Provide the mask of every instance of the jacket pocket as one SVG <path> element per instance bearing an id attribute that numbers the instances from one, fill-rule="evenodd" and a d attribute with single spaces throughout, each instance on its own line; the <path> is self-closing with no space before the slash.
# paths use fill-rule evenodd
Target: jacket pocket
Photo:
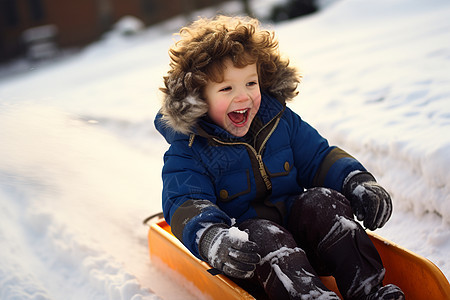
<path id="1" fill-rule="evenodd" d="M 294 165 L 293 155 L 291 147 L 282 149 L 271 155 L 268 155 L 266 159 L 265 158 L 265 163 L 268 175 L 272 178 L 276 177 L 285 176 L 289 175 Z"/>
<path id="2" fill-rule="evenodd" d="M 240 196 L 250 193 L 251 189 L 250 177 L 250 173 L 247 168 L 245 171 L 241 170 L 238 172 L 234 172 L 226 174 L 221 177 L 216 185 L 217 197 L 218 201 L 227 202 L 231 201 Z"/>

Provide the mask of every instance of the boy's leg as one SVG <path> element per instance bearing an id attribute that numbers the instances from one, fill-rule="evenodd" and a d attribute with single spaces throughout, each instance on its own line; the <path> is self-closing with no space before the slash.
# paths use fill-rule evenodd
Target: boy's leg
<path id="1" fill-rule="evenodd" d="M 255 276 L 264 288 L 270 299 L 316 299 L 322 296 L 328 299 L 339 299 L 336 294 L 327 290 L 320 280 L 308 261 L 304 251 L 298 247 L 292 235 L 284 228 L 268 220 L 253 219 L 246 221 L 239 225 L 240 230 L 248 230 L 249 234 L 249 239 L 257 244 L 259 248 L 258 251 L 262 259 L 255 272 Z"/>
<path id="2" fill-rule="evenodd" d="M 365 231 L 360 224 L 354 221 L 353 214 L 349 201 L 342 195 L 334 190 L 322 188 L 313 188 L 298 196 L 292 207 L 288 222 L 288 228 L 292 233 L 300 247 L 305 250 L 311 263 L 319 273 L 326 273 L 335 277 L 339 290 L 345 299 L 358 299 L 364 297 L 381 284 L 385 272 L 379 254 Z"/>

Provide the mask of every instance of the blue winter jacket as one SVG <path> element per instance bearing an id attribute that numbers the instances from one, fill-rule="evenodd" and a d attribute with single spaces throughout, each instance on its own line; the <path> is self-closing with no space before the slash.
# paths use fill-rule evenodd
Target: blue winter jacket
<path id="1" fill-rule="evenodd" d="M 254 121 L 260 123 L 259 130 L 251 141 L 234 137 L 221 128 L 204 119 L 200 120 L 194 133 L 190 135 L 181 134 L 174 131 L 163 122 L 159 113 L 155 120 L 156 129 L 165 137 L 170 146 L 164 156 L 162 201 L 164 217 L 171 226 L 173 232 L 192 253 L 200 259 L 197 232 L 209 223 L 238 224 L 250 218 L 263 218 L 270 219 L 283 225 L 286 221 L 293 197 L 314 186 L 322 186 L 341 191 L 344 179 L 352 171 L 365 169 L 359 162 L 344 151 L 336 147 L 330 147 L 327 141 L 313 128 L 290 109 L 273 97 L 263 93 L 260 108 Z"/>

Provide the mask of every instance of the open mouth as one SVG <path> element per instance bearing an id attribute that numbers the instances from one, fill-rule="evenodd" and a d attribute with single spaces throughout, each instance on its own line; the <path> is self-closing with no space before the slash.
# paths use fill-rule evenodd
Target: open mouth
<path id="1" fill-rule="evenodd" d="M 246 123 L 248 119 L 248 114 L 249 110 L 248 108 L 246 109 L 238 110 L 228 113 L 228 116 L 232 123 L 237 126 L 242 125 Z"/>

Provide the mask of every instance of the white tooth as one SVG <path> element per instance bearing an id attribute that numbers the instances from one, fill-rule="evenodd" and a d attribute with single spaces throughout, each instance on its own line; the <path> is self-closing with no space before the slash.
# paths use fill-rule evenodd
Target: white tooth
<path id="1" fill-rule="evenodd" d="M 235 113 L 241 113 L 242 114 L 246 112 L 248 110 L 246 109 L 242 110 L 236 110 Z"/>

